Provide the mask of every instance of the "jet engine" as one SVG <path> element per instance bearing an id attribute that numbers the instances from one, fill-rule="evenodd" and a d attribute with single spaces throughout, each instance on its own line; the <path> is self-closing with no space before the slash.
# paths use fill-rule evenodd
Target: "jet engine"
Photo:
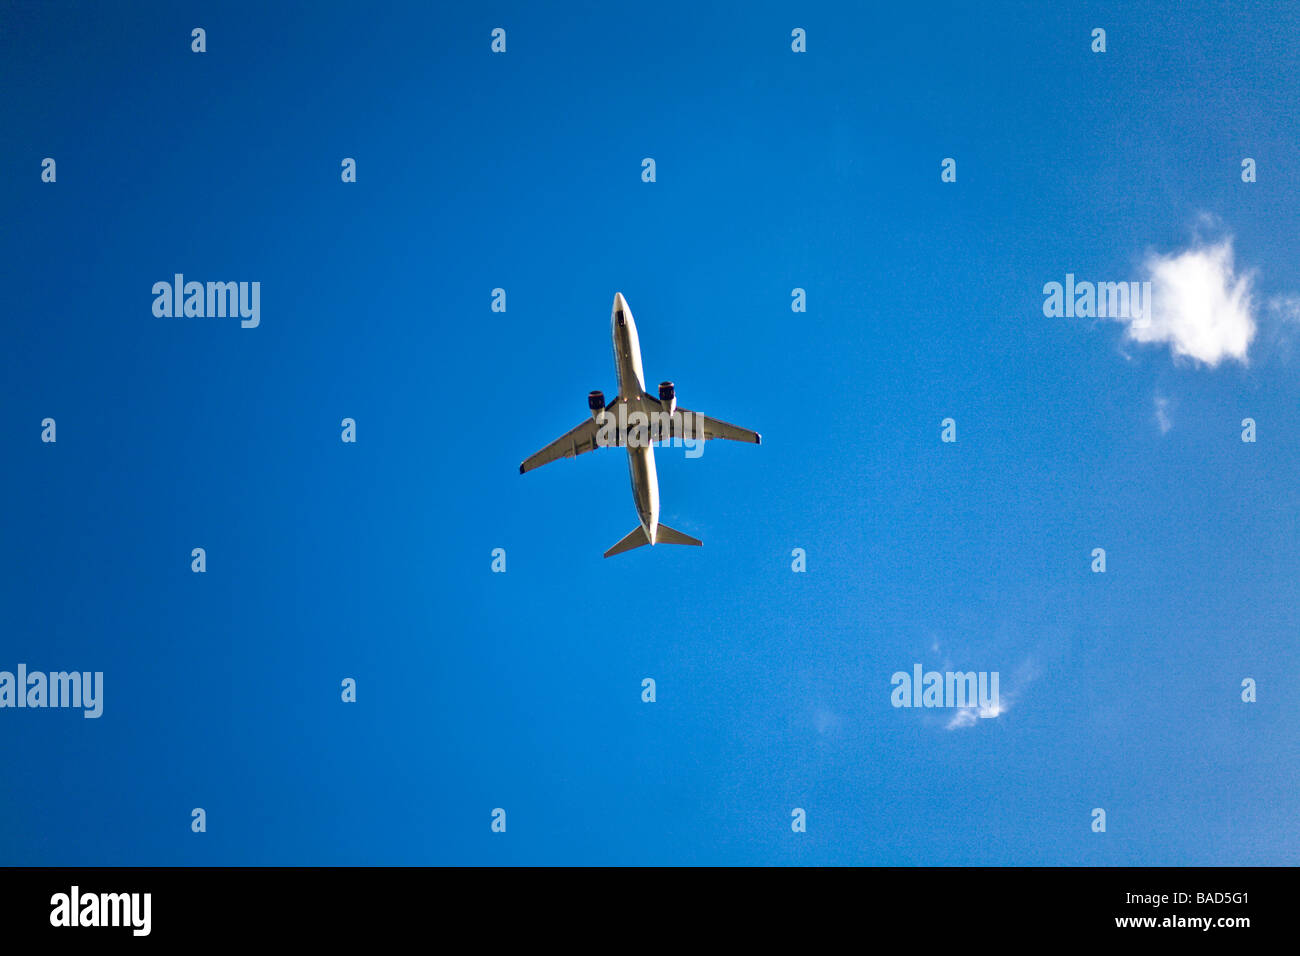
<path id="1" fill-rule="evenodd" d="M 599 424 L 603 424 L 606 416 L 605 409 L 605 399 L 602 391 L 594 390 L 589 393 L 588 401 L 589 409 L 594 420 Z"/>
<path id="2" fill-rule="evenodd" d="M 660 383 L 658 391 L 659 399 L 663 406 L 665 411 L 670 415 L 674 414 L 676 410 L 675 388 L 673 382 L 669 381 Z"/>

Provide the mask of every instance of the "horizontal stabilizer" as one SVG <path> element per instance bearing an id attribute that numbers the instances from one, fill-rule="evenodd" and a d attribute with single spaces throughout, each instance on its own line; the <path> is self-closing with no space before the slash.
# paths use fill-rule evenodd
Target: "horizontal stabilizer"
<path id="1" fill-rule="evenodd" d="M 635 529 L 604 553 L 605 558 L 640 547 L 650 543 L 642 527 L 638 525 Z"/>
<path id="2" fill-rule="evenodd" d="M 660 523 L 657 528 L 656 539 L 656 544 L 672 544 L 696 546 L 701 546 L 703 542 Z"/>
<path id="3" fill-rule="evenodd" d="M 605 553 L 605 558 L 634 549 L 650 543 L 643 528 L 639 525 Z M 669 527 L 661 523 L 657 527 L 655 544 L 671 544 L 697 546 L 703 546 L 701 541 Z"/>

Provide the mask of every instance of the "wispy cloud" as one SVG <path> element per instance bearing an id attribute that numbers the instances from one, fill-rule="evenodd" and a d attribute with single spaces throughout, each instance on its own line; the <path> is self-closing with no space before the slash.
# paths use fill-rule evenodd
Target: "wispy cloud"
<path id="1" fill-rule="evenodd" d="M 1284 322 L 1300 324 L 1300 296 L 1291 295 L 1275 296 L 1269 299 L 1268 308 L 1271 313 Z"/>
<path id="2" fill-rule="evenodd" d="M 1021 694 L 1039 676 L 1039 667 L 1033 658 L 1029 657 L 1023 660 L 1009 680 L 1005 690 L 1000 689 L 997 701 L 991 701 L 987 707 L 970 707 L 958 709 L 944 724 L 944 729 L 950 731 L 972 727 L 980 720 L 996 718 L 1008 712 Z M 950 669 L 951 664 L 945 664 L 945 669 Z"/>
<path id="3" fill-rule="evenodd" d="M 824 706 L 818 706 L 813 712 L 813 724 L 818 734 L 822 736 L 832 735 L 838 732 L 843 722 L 839 714 Z"/>
<path id="4" fill-rule="evenodd" d="M 1172 421 L 1169 415 L 1170 400 L 1166 397 L 1156 393 L 1154 400 L 1155 412 L 1155 417 L 1162 435 L 1167 434 L 1172 427 Z"/>
<path id="5" fill-rule="evenodd" d="M 981 718 L 996 718 L 1010 709 L 1012 698 L 1008 693 L 999 693 L 998 700 L 985 707 L 971 707 L 958 709 L 945 725 L 945 729 L 951 730 L 973 726 Z"/>

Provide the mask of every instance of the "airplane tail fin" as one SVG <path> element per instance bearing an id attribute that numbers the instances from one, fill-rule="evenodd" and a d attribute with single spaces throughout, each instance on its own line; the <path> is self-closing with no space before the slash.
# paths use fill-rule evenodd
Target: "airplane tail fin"
<path id="1" fill-rule="evenodd" d="M 639 524 L 635 529 L 604 553 L 605 558 L 643 546 L 650 543 L 643 529 Z M 656 537 L 656 544 L 670 544 L 702 546 L 701 541 L 660 523 L 657 528 Z"/>

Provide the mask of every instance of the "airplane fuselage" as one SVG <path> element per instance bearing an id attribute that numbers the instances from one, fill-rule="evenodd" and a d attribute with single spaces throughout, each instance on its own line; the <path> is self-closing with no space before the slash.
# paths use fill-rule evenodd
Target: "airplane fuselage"
<path id="1" fill-rule="evenodd" d="M 628 415 L 639 410 L 648 417 L 658 410 L 658 403 L 650 401 L 645 386 L 638 336 L 632 313 L 620 292 L 615 298 L 611 316 L 612 340 L 618 383 L 617 404 L 626 406 L 624 412 Z M 652 545 L 656 542 L 660 505 L 653 446 L 649 442 L 635 443 L 628 441 L 627 448 L 630 479 L 634 501 L 643 530 Z M 615 407 L 609 413 L 620 414 Z"/>

